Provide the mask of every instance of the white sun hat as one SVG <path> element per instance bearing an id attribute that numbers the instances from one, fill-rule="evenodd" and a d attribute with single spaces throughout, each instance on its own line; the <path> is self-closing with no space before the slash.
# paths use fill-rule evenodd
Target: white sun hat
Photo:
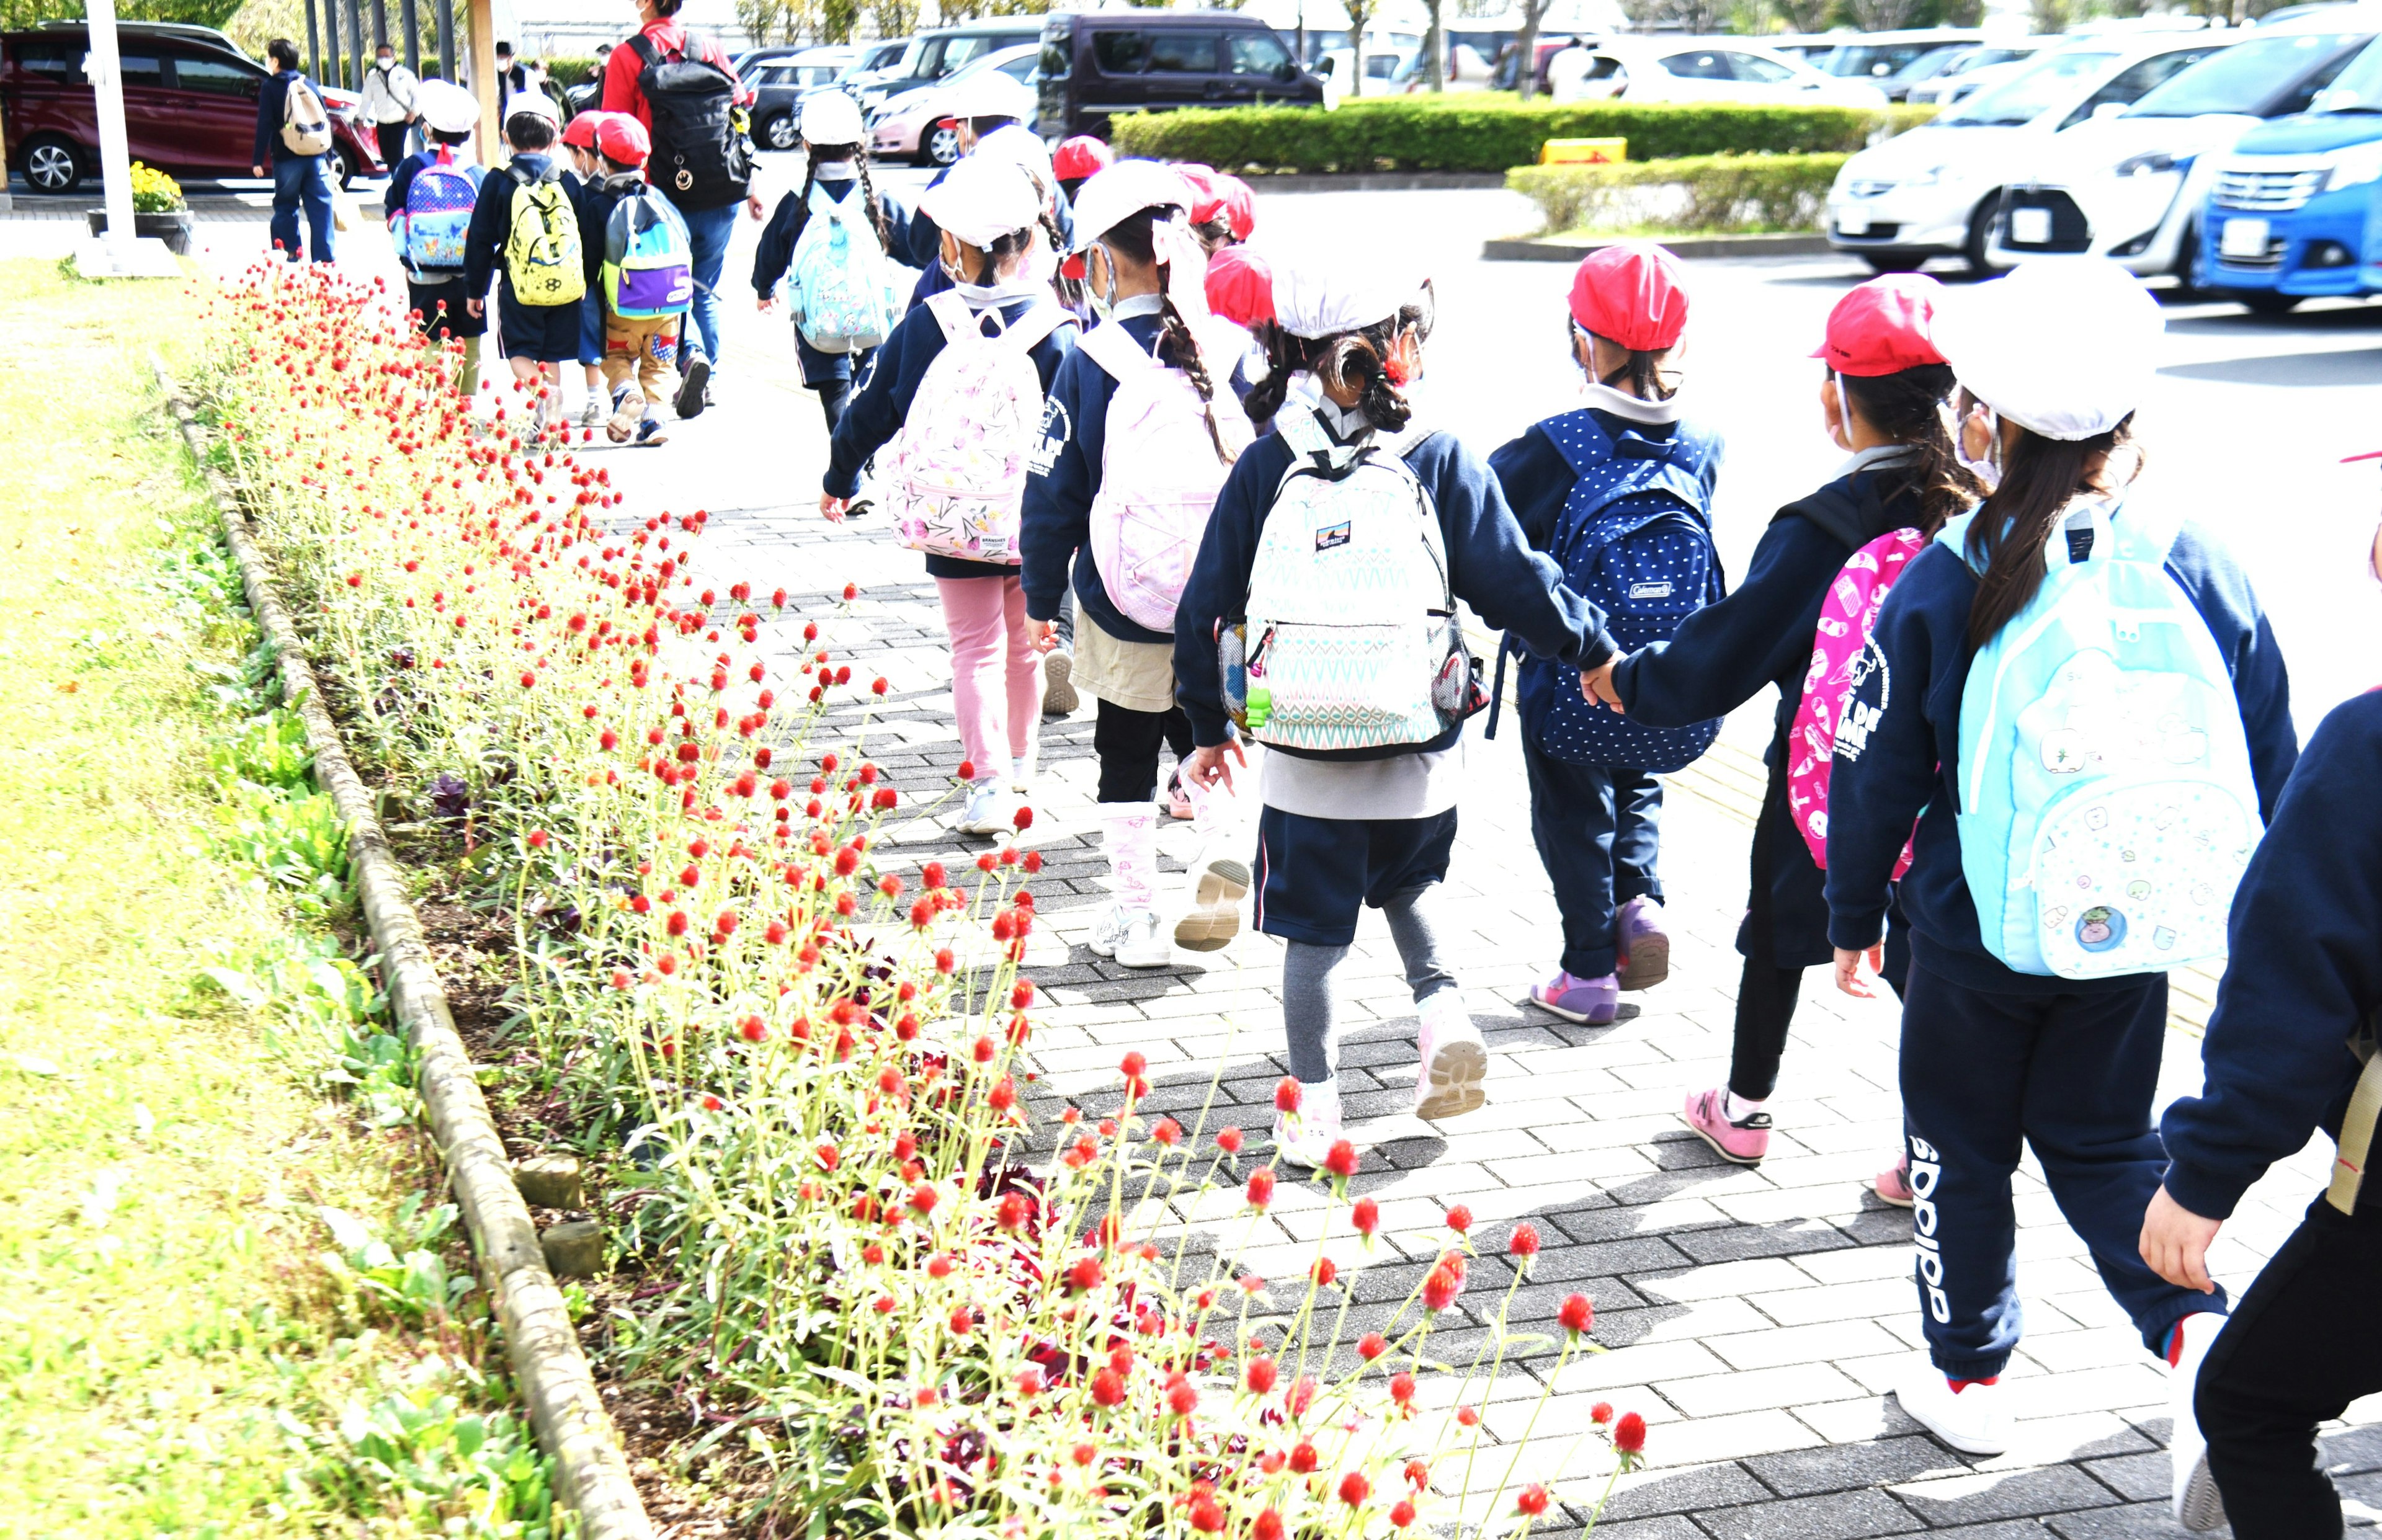
<path id="1" fill-rule="evenodd" d="M 1010 124 L 996 129 L 978 140 L 970 158 L 984 158 L 1013 163 L 1036 179 L 1039 188 L 1048 189 L 1055 185 L 1050 150 L 1038 135 L 1018 124 Z"/>
<path id="2" fill-rule="evenodd" d="M 470 92 L 450 81 L 435 79 L 421 83 L 416 99 L 417 110 L 431 130 L 446 133 L 467 133 L 475 128 L 479 119 L 479 104 Z"/>
<path id="3" fill-rule="evenodd" d="M 799 121 L 799 136 L 813 145 L 840 146 L 859 143 L 866 136 L 860 109 L 853 98 L 841 90 L 824 90 L 804 100 Z"/>
<path id="4" fill-rule="evenodd" d="M 943 180 L 927 189 L 919 199 L 919 211 L 961 241 L 983 251 L 1000 238 L 1036 225 L 1040 213 L 1039 197 L 1031 180 L 1015 164 L 1003 160 L 982 160 L 971 155 L 953 165 Z"/>
<path id="5" fill-rule="evenodd" d="M 1188 209 L 1192 189 L 1171 165 L 1146 159 L 1119 160 L 1085 181 L 1077 190 L 1074 203 L 1073 252 L 1080 253 L 1127 217 L 1148 207 L 1163 206 Z"/>
<path id="6" fill-rule="evenodd" d="M 1278 325 L 1294 336 L 1311 340 L 1361 329 L 1386 321 L 1420 296 L 1427 275 L 1374 253 L 1359 258 L 1347 253 L 1308 253 L 1289 263 L 1274 257 L 1273 298 Z"/>
<path id="7" fill-rule="evenodd" d="M 2108 432 L 2140 405 L 2155 374 L 2165 320 L 2155 300 L 2118 263 L 2096 256 L 2032 260 L 2000 279 L 1945 293 L 1933 317 L 1932 340 L 1963 387 L 1999 415 L 2047 438 L 2073 442 Z"/>
<path id="8" fill-rule="evenodd" d="M 1023 122 L 1035 116 L 1039 98 L 1033 90 L 1001 69 L 985 68 L 948 88 L 939 107 L 941 114 L 957 118 L 1008 117 Z"/>

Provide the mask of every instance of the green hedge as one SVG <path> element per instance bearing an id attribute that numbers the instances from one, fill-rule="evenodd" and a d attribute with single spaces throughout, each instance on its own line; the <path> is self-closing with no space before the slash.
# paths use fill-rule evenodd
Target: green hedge
<path id="1" fill-rule="evenodd" d="M 1120 154 L 1197 162 L 1242 172 L 1499 171 L 1537 161 L 1542 142 L 1551 138 L 1624 137 L 1633 162 L 1728 153 L 1849 153 L 1882 132 L 1897 132 L 1928 119 L 1933 109 L 1895 108 L 1883 115 L 1846 108 L 1739 105 L 1480 104 L 1460 95 L 1349 103 L 1330 113 L 1317 108 L 1254 107 L 1121 115 L 1111 120 L 1111 138 Z"/>
<path id="2" fill-rule="evenodd" d="M 1507 171 L 1507 186 L 1538 203 L 1551 233 L 1605 227 L 1641 228 L 1683 233 L 1737 233 L 1818 228 L 1830 186 L 1848 155 L 1834 152 L 1805 154 L 1710 155 L 1607 165 L 1519 166 Z M 1683 186 L 1688 196 L 1684 209 L 1650 219 L 1632 206 L 1631 190 L 1656 186 Z"/>
<path id="3" fill-rule="evenodd" d="M 549 79 L 558 86 L 567 89 L 587 82 L 595 77 L 596 62 L 594 56 L 547 55 L 543 58 Z"/>

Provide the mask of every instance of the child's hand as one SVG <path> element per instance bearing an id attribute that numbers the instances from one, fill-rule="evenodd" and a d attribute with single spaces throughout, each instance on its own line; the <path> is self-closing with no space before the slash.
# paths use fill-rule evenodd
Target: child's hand
<path id="1" fill-rule="evenodd" d="M 755 293 L 755 307 L 758 312 L 766 313 L 772 312 L 775 308 L 776 300 L 774 293 Z"/>
<path id="2" fill-rule="evenodd" d="M 2148 1205 L 2139 1242 L 2139 1253 L 2146 1264 L 2167 1282 L 2211 1294 L 2216 1289 L 2206 1271 L 2205 1254 L 2223 1223 L 2186 1211 L 2161 1185 Z"/>
<path id="3" fill-rule="evenodd" d="M 1056 622 L 1037 620 L 1029 617 L 1026 623 L 1026 629 L 1030 646 L 1038 653 L 1048 653 L 1056 646 Z"/>
<path id="4" fill-rule="evenodd" d="M 1181 763 L 1178 770 L 1185 779 L 1206 789 L 1212 789 L 1220 781 L 1228 792 L 1234 788 L 1233 763 L 1237 762 L 1246 769 L 1246 760 L 1245 750 L 1237 740 L 1220 745 L 1197 748 L 1191 756 Z"/>
<path id="5" fill-rule="evenodd" d="M 1581 671 L 1581 689 L 1583 696 L 1590 704 L 1602 704 L 1616 713 L 1625 712 L 1613 679 L 1615 668 L 1620 658 L 1617 654 L 1595 669 Z"/>
<path id="6" fill-rule="evenodd" d="M 841 523 L 850 505 L 850 499 L 838 497 L 830 494 L 823 494 L 819 501 L 819 509 L 822 516 L 831 522 Z"/>
<path id="7" fill-rule="evenodd" d="M 1873 999 L 1879 997 L 1870 981 L 1877 976 L 1883 967 L 1883 947 L 1881 943 L 1863 949 L 1835 948 L 1835 974 L 1837 986 L 1843 993 L 1863 999 Z"/>
<path id="8" fill-rule="evenodd" d="M 468 312 L 474 320 L 485 315 L 485 299 L 474 298 L 465 300 Z"/>

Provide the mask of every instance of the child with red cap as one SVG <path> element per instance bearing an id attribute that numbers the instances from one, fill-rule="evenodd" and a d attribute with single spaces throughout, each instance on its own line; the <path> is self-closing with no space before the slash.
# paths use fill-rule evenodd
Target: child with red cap
<path id="1" fill-rule="evenodd" d="M 1681 1116 L 1724 1159 L 1751 1167 L 1765 1158 L 1773 1127 L 1763 1105 L 1773 1093 L 1805 969 L 1833 962 L 1822 873 L 1789 802 L 1789 774 L 1799 748 L 1791 734 L 1808 687 L 1823 603 L 1852 555 L 1884 535 L 1907 528 L 1922 542 L 1983 494 L 1955 456 L 1942 411 L 1955 380 L 1929 336 L 1939 285 L 1922 275 L 1886 275 L 1858 287 L 1837 302 L 1827 322 L 1819 402 L 1826 435 L 1849 457 L 1817 491 L 1779 509 L 1756 547 L 1743 582 L 1726 597 L 1687 619 L 1670 640 L 1637 651 L 1612 667 L 1605 690 L 1633 722 L 1671 727 L 1725 715 L 1774 683 L 1778 692 L 1766 793 L 1753 842 L 1748 911 L 1737 938 L 1744 962 L 1737 1000 L 1734 1047 L 1726 1082 L 1689 1094 Z M 1898 993 L 1908 964 L 1908 939 L 1895 923 L 1885 977 Z M 1876 1183 L 1882 1198 L 1910 1202 L 1899 1172 L 1890 1169 Z"/>
<path id="2" fill-rule="evenodd" d="M 681 214 L 645 178 L 651 141 L 644 125 L 630 113 L 582 114 L 578 121 L 599 118 L 592 142 L 593 175 L 580 196 L 582 245 L 588 280 L 588 301 L 600 314 L 602 390 L 608 388 L 611 405 L 607 434 L 612 442 L 657 446 L 667 439 L 657 408 L 671 389 L 681 327 L 692 299 L 691 242 Z M 621 266 L 632 247 L 640 249 L 625 287 Z"/>
<path id="3" fill-rule="evenodd" d="M 1530 544 L 1563 565 L 1565 585 L 1605 611 L 1618 650 L 1667 637 L 1682 617 L 1719 596 L 1722 584 L 1707 512 L 1723 450 L 1717 434 L 1682 421 L 1676 351 L 1689 301 L 1676 259 L 1650 242 L 1606 246 L 1580 263 L 1570 292 L 1567 328 L 1572 356 L 1585 376 L 1585 406 L 1538 423 L 1489 458 Z M 1569 1021 L 1600 1024 L 1615 1020 L 1620 990 L 1647 988 L 1666 977 L 1668 951 L 1656 865 L 1662 788 L 1656 773 L 1678 769 L 1710 743 L 1711 728 L 1658 735 L 1595 707 L 1577 670 L 1561 662 L 1524 656 L 1517 689 L 1534 839 L 1561 911 L 1565 944 L 1556 974 L 1529 992 L 1532 1003 Z M 1592 661 L 1589 679 L 1609 678 L 1609 655 Z"/>
<path id="4" fill-rule="evenodd" d="M 1082 185 L 1113 162 L 1112 151 L 1102 140 L 1089 135 L 1078 135 L 1061 141 L 1051 153 L 1052 174 L 1068 204 L 1073 204 Z"/>

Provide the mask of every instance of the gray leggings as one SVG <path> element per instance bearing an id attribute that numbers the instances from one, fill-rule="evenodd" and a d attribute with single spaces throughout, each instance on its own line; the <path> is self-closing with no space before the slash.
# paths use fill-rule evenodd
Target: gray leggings
<path id="1" fill-rule="evenodd" d="M 1350 951 L 1347 946 L 1326 946 L 1290 940 L 1283 971 L 1283 1013 L 1292 1073 L 1303 1082 L 1320 1082 L 1336 1075 L 1338 1052 L 1332 976 Z M 1430 914 L 1435 885 L 1426 885 L 1396 894 L 1382 907 L 1416 1004 L 1458 985 L 1443 958 L 1441 942 Z"/>

